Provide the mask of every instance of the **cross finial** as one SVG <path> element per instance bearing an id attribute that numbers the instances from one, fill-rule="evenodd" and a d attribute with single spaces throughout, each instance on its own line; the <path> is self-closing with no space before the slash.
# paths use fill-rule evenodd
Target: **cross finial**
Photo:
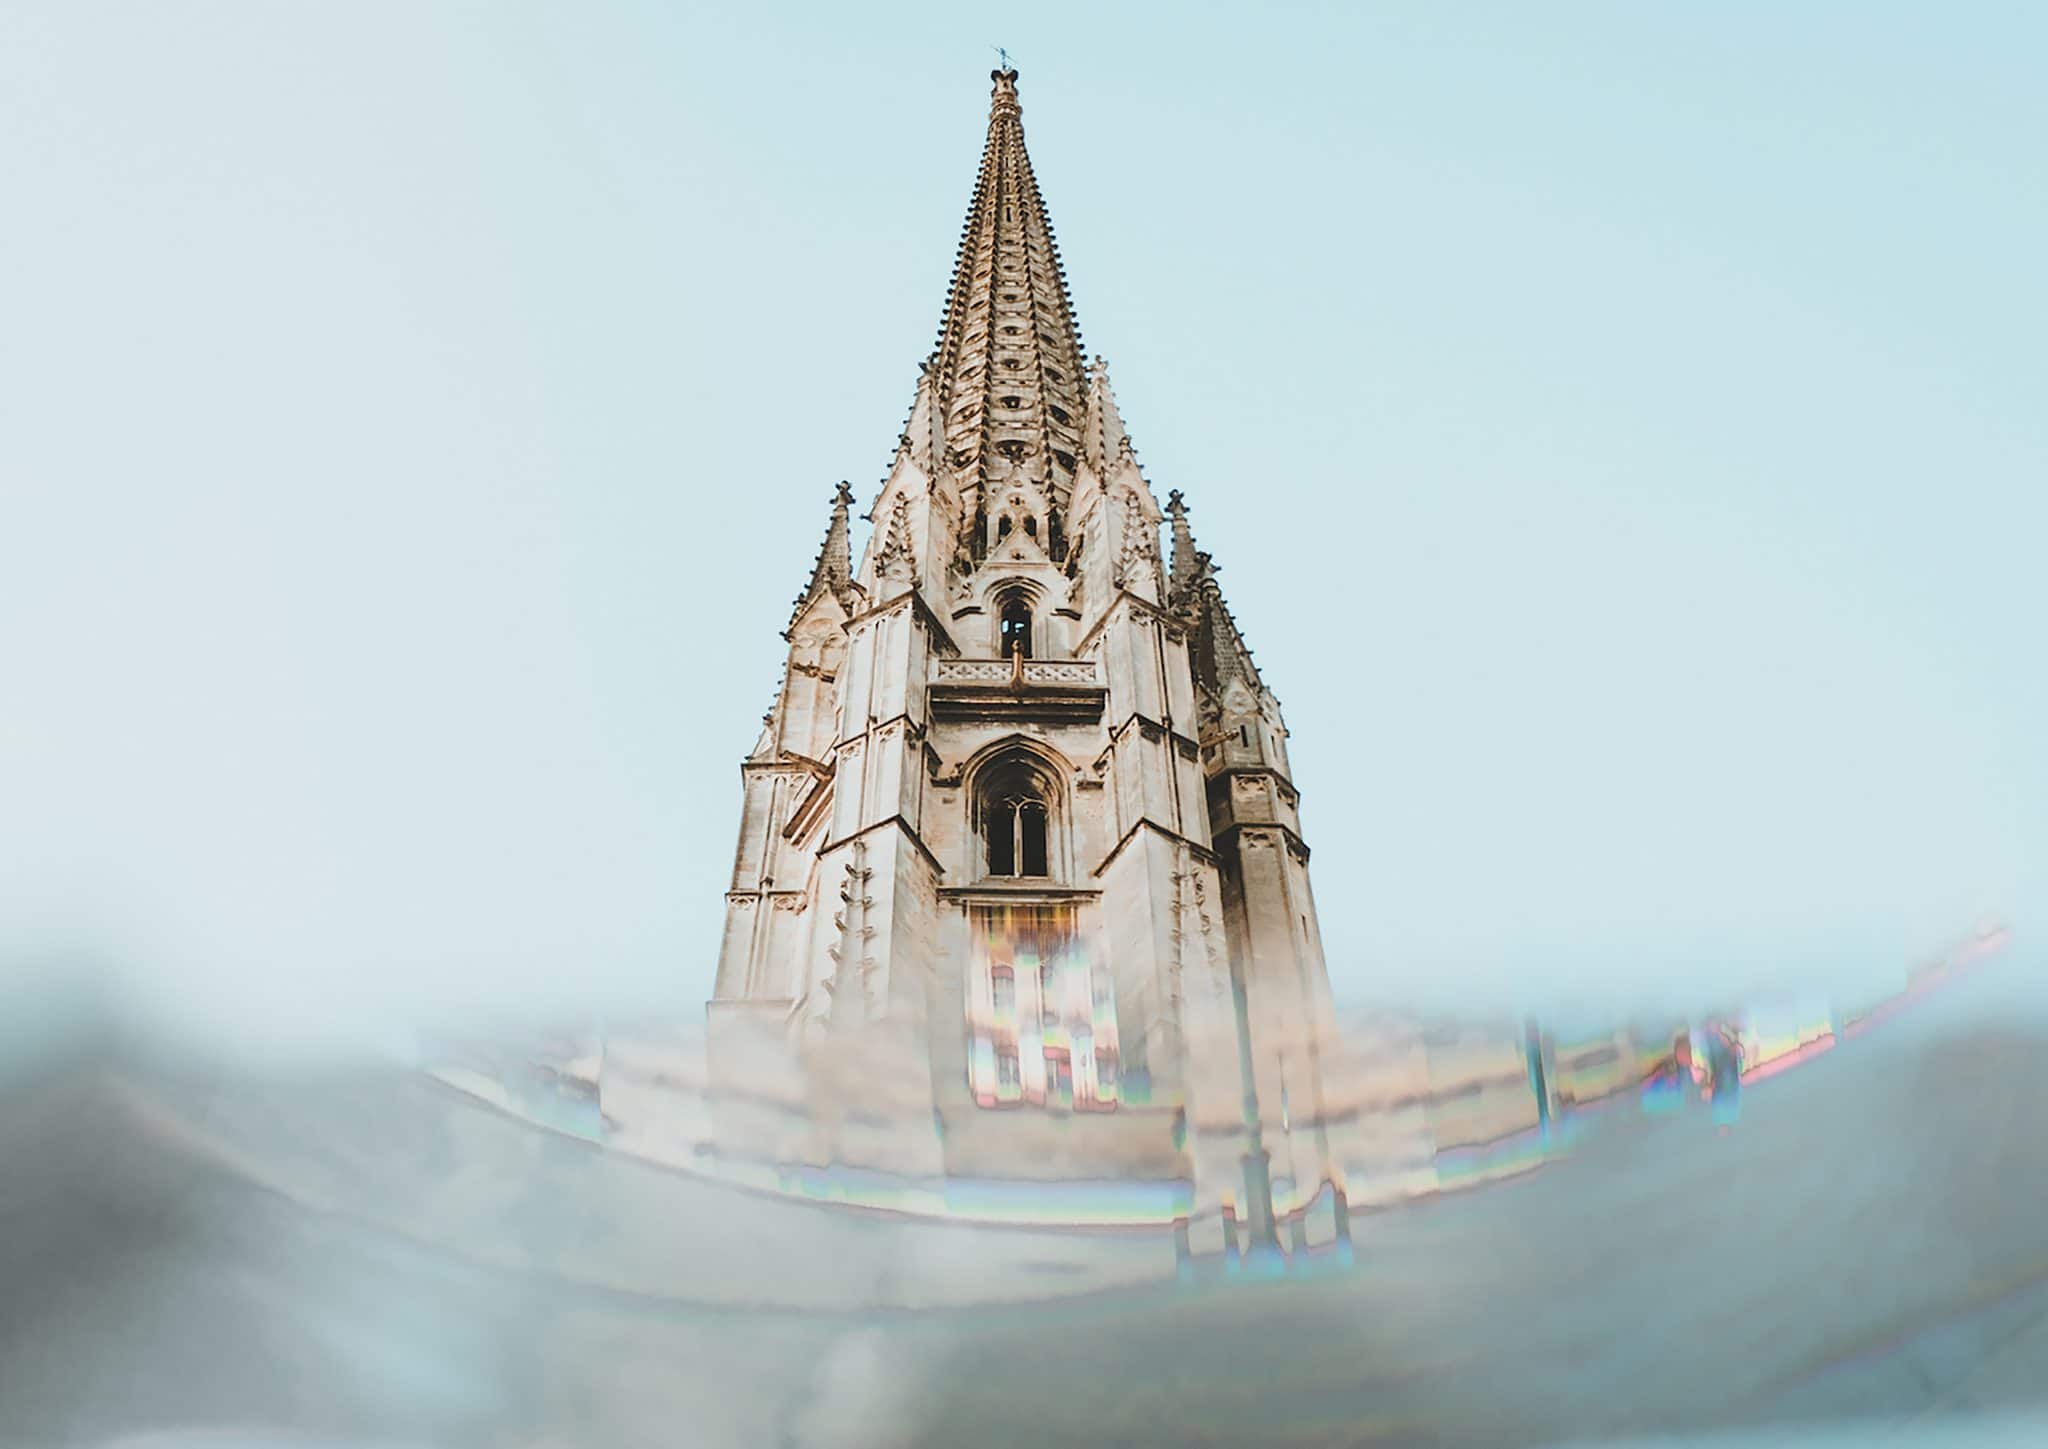
<path id="1" fill-rule="evenodd" d="M 1006 48 L 999 46 L 994 46 L 998 53 L 1000 69 L 1006 71 L 1011 69 Z"/>

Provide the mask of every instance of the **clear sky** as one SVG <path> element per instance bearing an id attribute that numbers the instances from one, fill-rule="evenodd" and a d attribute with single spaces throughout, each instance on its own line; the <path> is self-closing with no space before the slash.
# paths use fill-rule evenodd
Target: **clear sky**
<path id="1" fill-rule="evenodd" d="M 1432 1005 L 1631 1005 L 1880 976 L 1991 911 L 2028 933 L 2048 896 L 2046 537 L 2048 11 L 2034 5 L 741 6 L 11 1 L 0 29 L 0 951 L 16 961 L 95 959 L 187 1013 L 290 1038 L 390 1013 L 488 1003 L 696 1009 L 710 986 L 746 751 L 778 678 L 781 628 L 842 476 L 872 497 L 933 337 L 981 145 L 995 43 L 1019 66 L 1026 128 L 1091 352 L 1104 353 L 1154 489 L 1181 488 L 1289 723 L 1332 973 L 1341 996 Z"/>

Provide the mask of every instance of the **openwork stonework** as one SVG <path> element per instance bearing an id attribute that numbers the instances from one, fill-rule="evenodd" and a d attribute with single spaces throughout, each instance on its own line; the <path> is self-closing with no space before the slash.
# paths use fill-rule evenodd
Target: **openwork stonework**
<path id="1" fill-rule="evenodd" d="M 1100 680 L 1099 669 L 1090 661 L 1024 660 L 1020 672 L 1007 660 L 963 660 L 942 659 L 937 662 L 933 680 L 938 683 L 971 682 L 1005 683 L 1021 672 L 1020 682 L 1027 686 L 1064 683 L 1095 684 Z"/>

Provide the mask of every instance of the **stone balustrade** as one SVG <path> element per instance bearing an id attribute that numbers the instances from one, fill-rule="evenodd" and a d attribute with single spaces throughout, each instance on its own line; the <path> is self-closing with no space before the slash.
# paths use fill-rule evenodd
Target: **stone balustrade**
<path id="1" fill-rule="evenodd" d="M 1028 687 L 1081 685 L 1092 688 L 1101 684 L 1099 665 L 1093 660 L 1027 660 L 1024 664 L 1024 684 Z M 934 682 L 942 684 L 1008 684 L 1013 676 L 1013 662 L 1007 659 L 986 660 L 978 659 L 940 658 L 935 661 Z"/>

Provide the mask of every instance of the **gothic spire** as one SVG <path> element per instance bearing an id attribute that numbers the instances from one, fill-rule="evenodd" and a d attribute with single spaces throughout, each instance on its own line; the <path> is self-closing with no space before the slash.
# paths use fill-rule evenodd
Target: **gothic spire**
<path id="1" fill-rule="evenodd" d="M 1199 572 L 1197 553 L 1188 519 L 1188 511 L 1180 489 L 1170 491 L 1166 512 L 1171 520 L 1171 556 L 1168 599 L 1170 607 L 1183 608 L 1191 606 L 1190 589 Z"/>
<path id="2" fill-rule="evenodd" d="M 1098 355 L 1094 360 L 1090 374 L 1085 419 L 1083 455 L 1100 478 L 1104 477 L 1130 442 L 1111 390 L 1108 360 Z"/>
<path id="3" fill-rule="evenodd" d="M 1199 680 L 1219 690 L 1235 678 L 1242 678 L 1256 691 L 1263 683 L 1249 648 L 1214 577 L 1219 570 L 1207 553 L 1199 553 L 1196 585 L 1199 601 L 1195 667 Z"/>
<path id="4" fill-rule="evenodd" d="M 1168 604 L 1192 618 L 1194 629 L 1192 648 L 1194 670 L 1198 683 L 1218 692 L 1233 678 L 1242 678 L 1255 690 L 1263 686 L 1256 664 L 1215 577 L 1220 570 L 1209 554 L 1197 548 L 1188 519 L 1189 511 L 1179 490 L 1171 491 L 1166 511 L 1171 520 L 1172 553 L 1169 580 Z"/>
<path id="5" fill-rule="evenodd" d="M 790 623 L 792 629 L 807 607 L 827 592 L 844 601 L 852 576 L 852 564 L 849 528 L 849 512 L 854 496 L 848 483 L 842 479 L 835 494 L 828 528 L 806 587 L 795 600 Z"/>
<path id="6" fill-rule="evenodd" d="M 1079 453 L 1086 381 L 1082 350 L 1050 222 L 1026 153 L 1014 68 L 991 72 L 994 85 L 986 146 L 965 225 L 935 359 L 936 395 L 944 437 L 943 467 L 952 469 L 964 488 L 1021 475 L 1062 496 L 1070 489 Z"/>

